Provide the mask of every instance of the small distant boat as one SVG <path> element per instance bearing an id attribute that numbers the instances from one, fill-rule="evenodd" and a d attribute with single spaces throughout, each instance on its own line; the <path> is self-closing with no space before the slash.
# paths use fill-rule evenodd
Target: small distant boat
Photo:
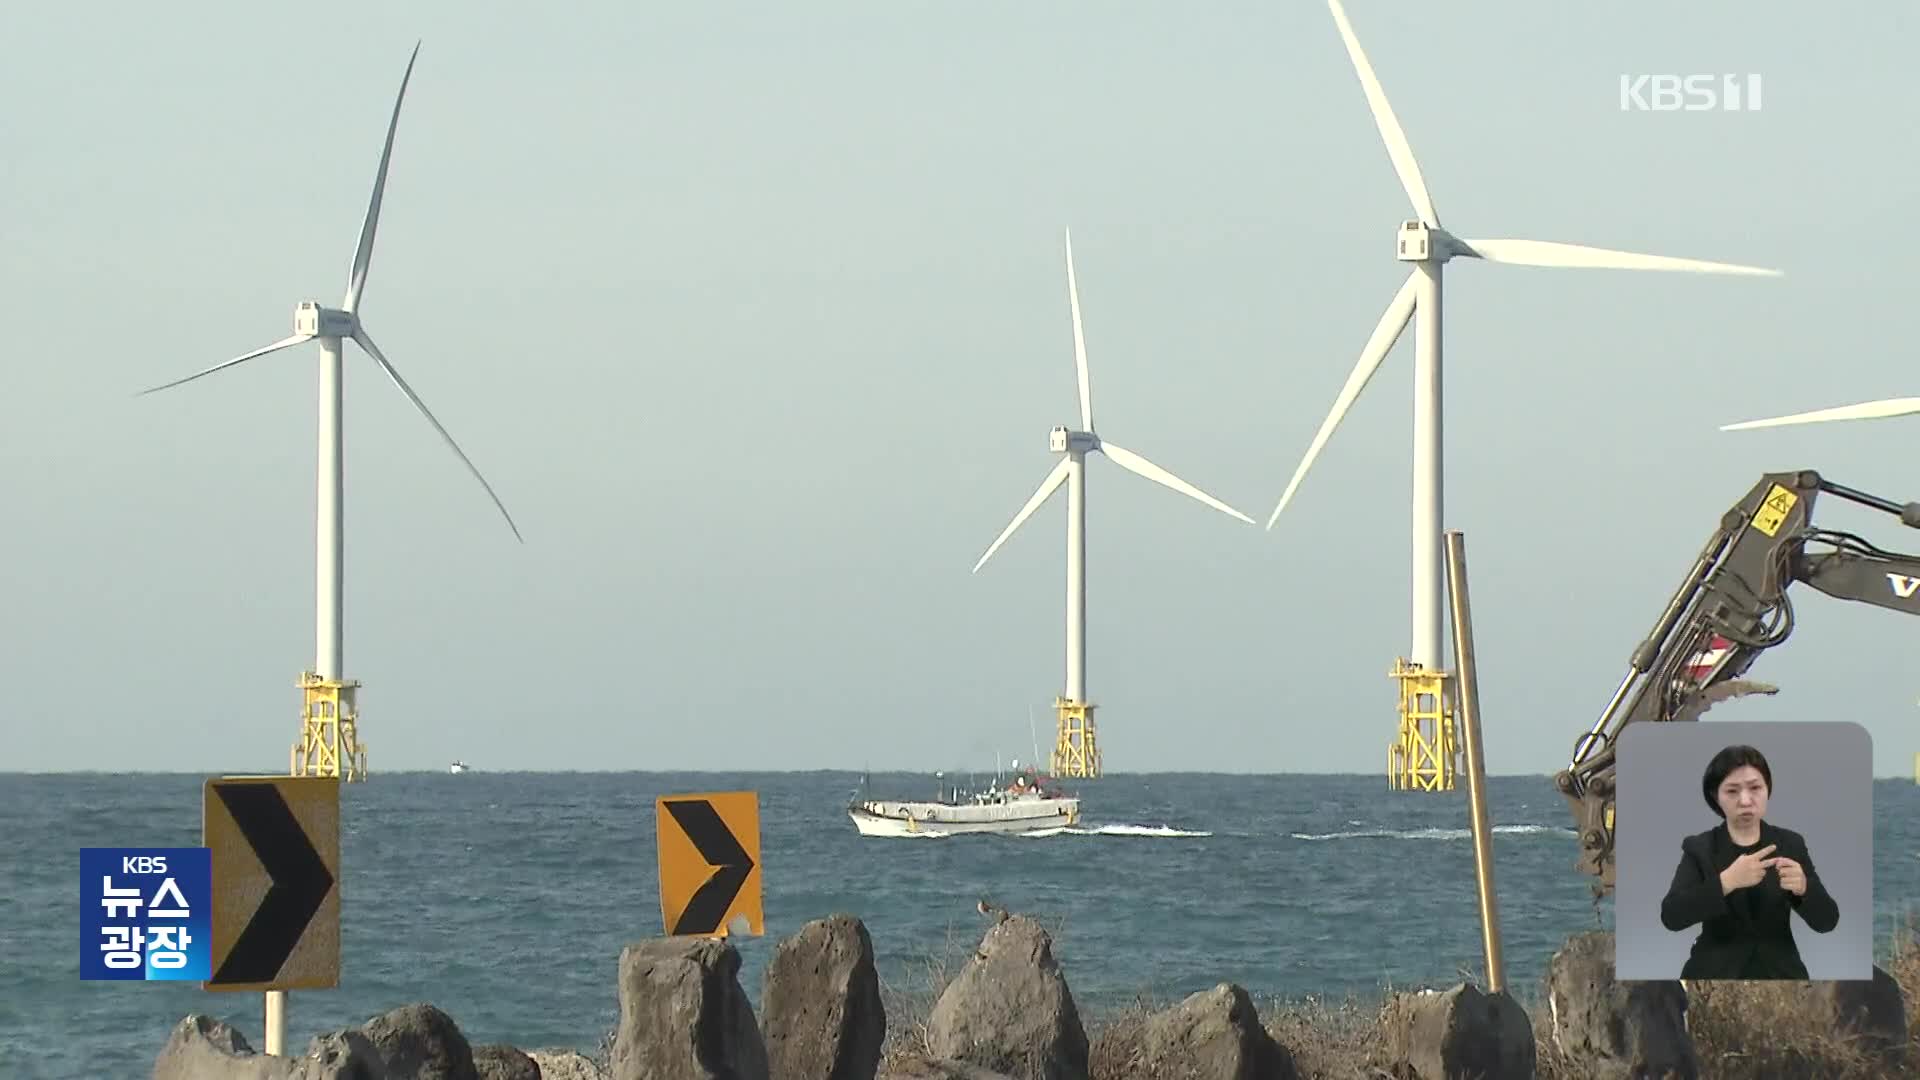
<path id="1" fill-rule="evenodd" d="M 470 767 L 464 762 L 456 760 L 451 763 L 450 768 L 450 773 L 456 775 L 468 772 Z"/>
<path id="2" fill-rule="evenodd" d="M 1030 767 L 1017 770 L 1010 781 L 970 795 L 955 789 L 941 791 L 939 798 L 930 801 L 882 800 L 861 797 L 865 787 L 848 806 L 848 813 L 860 834 L 867 836 L 901 836 L 925 833 L 949 835 L 965 833 L 1017 834 L 1076 825 L 1079 820 L 1080 798 L 1061 792 L 1052 779 Z"/>

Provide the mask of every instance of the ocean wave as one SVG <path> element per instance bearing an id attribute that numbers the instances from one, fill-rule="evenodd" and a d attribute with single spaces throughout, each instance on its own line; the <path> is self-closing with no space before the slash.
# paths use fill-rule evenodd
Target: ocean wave
<path id="1" fill-rule="evenodd" d="M 1131 824 L 1106 824 L 1089 826 L 1070 826 L 1038 830 L 1017 834 L 1024 837 L 1041 837 L 1065 834 L 1071 835 L 1124 836 L 1171 838 L 1204 838 L 1214 835 L 1209 831 L 1199 831 L 1183 830 L 1164 825 L 1154 826 Z"/>
<path id="2" fill-rule="evenodd" d="M 1319 834 L 1291 833 L 1293 839 L 1304 841 L 1318 841 L 1364 839 L 1439 840 L 1464 840 L 1473 838 L 1470 828 L 1450 828 L 1428 827 L 1416 829 L 1366 829 Z M 1576 831 L 1562 826 L 1538 824 L 1493 825 L 1492 831 L 1496 834 L 1509 835 L 1536 835 L 1551 834 L 1572 837 L 1579 835 Z"/>

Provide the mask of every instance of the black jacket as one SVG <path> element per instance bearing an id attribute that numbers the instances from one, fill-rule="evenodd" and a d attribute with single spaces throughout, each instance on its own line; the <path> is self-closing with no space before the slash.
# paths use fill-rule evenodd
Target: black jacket
<path id="1" fill-rule="evenodd" d="M 1785 856 L 1801 864 L 1807 882 L 1804 895 L 1796 897 L 1781 887 L 1777 869 L 1769 867 L 1761 883 L 1723 894 L 1718 876 L 1741 854 L 1724 822 L 1710 830 L 1683 838 L 1682 856 L 1661 907 L 1661 920 L 1668 930 L 1677 932 L 1697 924 L 1702 928 L 1681 974 L 1681 979 L 1809 979 L 1792 934 L 1789 915 L 1796 911 L 1809 928 L 1822 934 L 1833 930 L 1840 919 L 1837 904 L 1825 889 L 1800 833 L 1762 821 L 1759 846 L 1776 845 L 1772 856 Z"/>

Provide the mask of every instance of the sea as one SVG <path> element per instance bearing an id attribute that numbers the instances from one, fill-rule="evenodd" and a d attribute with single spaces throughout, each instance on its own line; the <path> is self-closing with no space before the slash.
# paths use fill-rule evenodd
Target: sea
<path id="1" fill-rule="evenodd" d="M 743 987 L 758 1008 L 764 969 L 776 942 L 809 920 L 844 911 L 864 920 L 888 987 L 919 993 L 933 971 L 958 969 L 987 927 L 978 900 L 1034 916 L 1054 932 L 1054 949 L 1078 1006 L 1092 1017 L 1144 997 L 1164 1005 L 1225 980 L 1241 984 L 1258 999 L 1376 997 L 1385 989 L 1451 985 L 1483 969 L 1466 782 L 1451 793 L 1390 792 L 1382 776 L 1115 774 L 1073 785 L 1085 800 L 1081 826 L 1046 836 L 859 837 L 844 810 L 862 778 L 858 773 L 491 773 L 385 773 L 341 788 L 341 967 L 338 987 L 287 995 L 287 1049 L 407 1003 L 429 1001 L 451 1014 L 471 1042 L 594 1050 L 618 1019 L 617 962 L 622 946 L 664 933 L 654 829 L 657 796 L 722 791 L 758 793 L 765 935 L 736 937 Z M 204 775 L 0 774 L 0 942 L 0 1076 L 11 1078 L 143 1078 L 179 1019 L 200 1012 L 231 1023 L 262 1048 L 264 997 L 258 992 L 208 992 L 195 983 L 81 981 L 79 848 L 200 846 Z M 1610 899 L 1597 902 L 1573 864 L 1577 847 L 1570 814 L 1547 776 L 1498 776 L 1487 782 L 1500 924 L 1508 982 L 1523 999 L 1538 986 L 1551 953 L 1572 933 L 1611 926 Z M 1876 947 L 1881 949 L 1920 888 L 1920 789 L 1909 779 L 1874 783 Z M 933 776 L 872 774 L 873 794 L 932 797 Z"/>

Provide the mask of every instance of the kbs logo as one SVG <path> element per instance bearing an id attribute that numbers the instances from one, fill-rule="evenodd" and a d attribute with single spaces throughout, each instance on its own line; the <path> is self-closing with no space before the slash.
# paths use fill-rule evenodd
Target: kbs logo
<path id="1" fill-rule="evenodd" d="M 208 848 L 81 848 L 80 853 L 80 976 L 82 980 L 203 981 L 210 977 L 212 896 L 211 855 Z"/>
<path id="2" fill-rule="evenodd" d="M 1621 111 L 1760 111 L 1762 103 L 1762 77 L 1758 74 L 1689 74 L 1633 75 L 1621 74 L 1619 78 L 1619 98 Z"/>

